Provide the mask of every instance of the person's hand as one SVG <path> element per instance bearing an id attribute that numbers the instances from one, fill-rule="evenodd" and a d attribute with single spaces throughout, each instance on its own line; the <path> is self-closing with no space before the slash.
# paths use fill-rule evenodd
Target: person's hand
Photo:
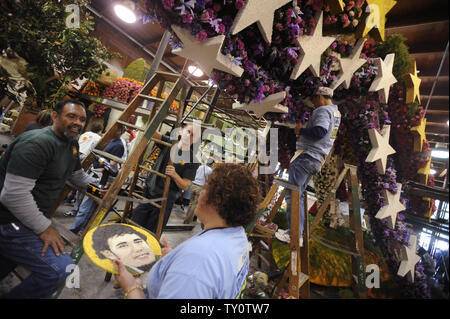
<path id="1" fill-rule="evenodd" d="M 54 227 L 50 226 L 38 236 L 44 242 L 44 246 L 41 255 L 44 256 L 49 246 L 51 246 L 53 249 L 56 256 L 60 256 L 59 255 L 61 251 L 64 255 L 65 253 L 65 245 L 63 240 L 59 233 Z"/>
<path id="2" fill-rule="evenodd" d="M 302 128 L 302 124 L 300 123 L 296 123 L 295 130 L 294 128 L 295 132 L 295 135 L 298 136 L 300 135 L 300 129 Z"/>
<path id="3" fill-rule="evenodd" d="M 162 239 L 163 246 L 162 251 L 162 255 L 163 257 L 169 253 L 173 250 L 172 247 L 171 248 L 169 244 L 168 244 L 166 235 L 164 235 L 164 237 Z"/>
<path id="4" fill-rule="evenodd" d="M 173 177 L 177 174 L 174 166 L 170 165 L 167 165 L 166 169 L 165 174 L 171 177 Z"/>
<path id="5" fill-rule="evenodd" d="M 119 274 L 115 275 L 115 280 L 119 283 L 121 287 L 125 292 L 129 291 L 132 287 L 142 285 L 142 283 L 141 279 L 137 278 L 136 278 L 128 271 L 124 265 L 124 264 L 117 260 L 114 261 L 117 266 Z"/>

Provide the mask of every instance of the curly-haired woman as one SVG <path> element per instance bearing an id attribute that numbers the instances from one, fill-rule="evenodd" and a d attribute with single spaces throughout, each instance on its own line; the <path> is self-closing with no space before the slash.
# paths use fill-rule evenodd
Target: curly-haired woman
<path id="1" fill-rule="evenodd" d="M 204 225 L 204 230 L 172 250 L 164 243 L 166 247 L 162 252 L 167 254 L 154 265 L 148 276 L 146 291 L 142 287 L 141 282 L 128 273 L 124 266 L 118 261 L 119 273 L 116 277 L 124 291 L 127 298 L 202 299 L 224 299 L 237 298 L 244 287 L 246 277 L 248 272 L 249 258 L 248 242 L 244 228 L 254 217 L 261 199 L 260 190 L 258 184 L 246 167 L 236 164 L 219 164 L 212 173 L 200 194 L 195 212 L 198 218 Z"/>

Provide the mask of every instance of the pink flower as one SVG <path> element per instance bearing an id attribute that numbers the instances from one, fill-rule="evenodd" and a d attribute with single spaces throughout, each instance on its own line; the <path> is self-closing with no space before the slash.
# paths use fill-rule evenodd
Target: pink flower
<path id="1" fill-rule="evenodd" d="M 186 12 L 183 16 L 182 20 L 184 24 L 185 23 L 192 23 L 193 17 L 189 12 Z"/>
<path id="2" fill-rule="evenodd" d="M 237 39 L 237 46 L 238 50 L 242 51 L 243 49 L 244 51 L 245 46 L 243 42 L 239 39 Z"/>
<path id="3" fill-rule="evenodd" d="M 245 6 L 245 2 L 242 0 L 236 0 L 235 6 L 238 10 L 244 7 Z"/>
<path id="4" fill-rule="evenodd" d="M 220 35 L 221 34 L 225 33 L 226 28 L 225 27 L 223 24 L 221 24 L 218 26 L 219 30 Z"/>
<path id="5" fill-rule="evenodd" d="M 199 41 L 202 42 L 206 40 L 207 38 L 207 33 L 203 30 L 202 30 L 196 35 L 198 36 L 196 36 Z"/>
<path id="6" fill-rule="evenodd" d="M 163 0 L 162 2 L 165 9 L 171 11 L 174 5 L 174 0 Z"/>

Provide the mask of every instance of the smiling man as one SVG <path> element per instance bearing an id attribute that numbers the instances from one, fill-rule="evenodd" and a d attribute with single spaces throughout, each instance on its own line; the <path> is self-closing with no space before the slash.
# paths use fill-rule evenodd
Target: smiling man
<path id="1" fill-rule="evenodd" d="M 66 267 L 74 262 L 65 252 L 64 243 L 60 235 L 46 215 L 55 203 L 67 180 L 84 188 L 94 180 L 85 173 L 80 165 L 78 138 L 84 127 L 86 120 L 86 114 L 84 104 L 75 100 L 65 100 L 57 104 L 52 113 L 53 126 L 23 133 L 13 140 L 0 160 L 0 280 L 19 264 L 32 273 L 17 286 L 0 298 L 49 298 L 64 282 L 69 273 L 66 273 Z"/>

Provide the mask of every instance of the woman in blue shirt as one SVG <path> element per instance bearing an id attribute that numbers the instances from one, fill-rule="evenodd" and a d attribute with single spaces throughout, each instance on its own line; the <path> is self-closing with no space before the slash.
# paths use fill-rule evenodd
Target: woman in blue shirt
<path id="1" fill-rule="evenodd" d="M 163 258 L 154 265 L 147 278 L 147 286 L 145 291 L 140 280 L 135 278 L 117 261 L 119 272 L 116 278 L 125 292 L 125 298 L 202 299 L 223 299 L 238 298 L 245 285 L 249 263 L 249 245 L 244 228 L 254 217 L 261 199 L 259 185 L 246 167 L 238 164 L 219 164 L 213 171 L 200 194 L 195 214 L 204 225 L 204 230 L 172 250 L 164 241 Z"/>

